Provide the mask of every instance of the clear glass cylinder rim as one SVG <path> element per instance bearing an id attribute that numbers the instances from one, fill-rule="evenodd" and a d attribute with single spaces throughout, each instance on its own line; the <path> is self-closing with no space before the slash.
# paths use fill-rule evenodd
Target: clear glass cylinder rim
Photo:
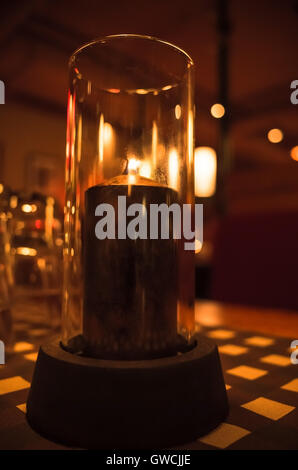
<path id="1" fill-rule="evenodd" d="M 181 79 L 186 74 L 190 72 L 194 67 L 194 62 L 190 55 L 178 46 L 168 41 L 148 35 L 125 33 L 110 35 L 97 38 L 89 42 L 84 44 L 75 50 L 70 57 L 68 64 L 70 70 L 73 70 L 79 79 L 84 79 L 88 80 L 88 77 L 81 73 L 76 66 L 78 58 L 86 52 L 87 53 L 92 46 L 101 46 L 116 40 L 126 40 L 126 39 L 138 41 L 148 41 L 148 43 L 157 44 L 164 48 L 169 50 L 169 52 L 177 54 L 177 55 L 183 63 L 183 73 L 181 73 Z"/>

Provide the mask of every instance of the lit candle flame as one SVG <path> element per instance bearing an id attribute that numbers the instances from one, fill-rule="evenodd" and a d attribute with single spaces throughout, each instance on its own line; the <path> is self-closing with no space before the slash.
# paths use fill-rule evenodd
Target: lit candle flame
<path id="1" fill-rule="evenodd" d="M 141 161 L 133 157 L 128 160 L 128 173 L 136 173 L 137 171 L 140 167 Z"/>

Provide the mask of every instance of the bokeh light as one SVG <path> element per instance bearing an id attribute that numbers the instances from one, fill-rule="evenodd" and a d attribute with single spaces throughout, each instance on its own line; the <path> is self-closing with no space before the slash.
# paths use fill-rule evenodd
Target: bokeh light
<path id="1" fill-rule="evenodd" d="M 298 145 L 296 146 L 295 146 L 292 148 L 290 153 L 291 157 L 294 161 L 298 161 Z"/>
<path id="2" fill-rule="evenodd" d="M 223 105 L 219 103 L 215 103 L 211 108 L 210 110 L 211 114 L 214 118 L 221 118 L 223 117 L 225 113 L 225 109 Z"/>
<path id="3" fill-rule="evenodd" d="M 268 139 L 271 143 L 278 143 L 282 141 L 283 139 L 283 133 L 280 129 L 276 128 L 272 128 L 274 129 L 270 129 L 267 135 Z"/>

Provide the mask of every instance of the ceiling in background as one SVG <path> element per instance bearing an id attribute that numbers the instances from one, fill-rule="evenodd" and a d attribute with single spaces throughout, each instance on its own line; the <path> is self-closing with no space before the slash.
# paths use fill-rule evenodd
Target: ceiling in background
<path id="1" fill-rule="evenodd" d="M 72 51 L 83 43 L 100 36 L 124 32 L 154 35 L 172 42 L 189 52 L 196 64 L 197 144 L 216 146 L 218 121 L 210 115 L 210 106 L 218 100 L 218 86 L 219 80 L 217 68 L 218 41 L 216 7 L 216 0 L 152 0 L 148 2 L 138 0 L 124 1 L 117 0 L 101 2 L 95 0 L 75 1 L 17 1 L 13 0 L 1 6 L 0 27 L 0 77 L 6 83 L 7 101 L 15 101 L 65 114 L 67 86 L 67 60 Z M 292 0 L 265 1 L 251 0 L 246 2 L 231 0 L 229 4 L 231 27 L 229 38 L 229 66 L 230 110 L 233 154 L 236 168 L 244 170 L 269 164 L 285 165 L 298 171 L 298 165 L 290 160 L 289 149 L 298 143 L 298 108 L 290 103 L 290 82 L 298 77 L 297 61 L 298 39 L 298 4 Z M 284 132 L 284 141 L 279 144 L 270 144 L 266 138 L 267 130 L 279 126 Z"/>

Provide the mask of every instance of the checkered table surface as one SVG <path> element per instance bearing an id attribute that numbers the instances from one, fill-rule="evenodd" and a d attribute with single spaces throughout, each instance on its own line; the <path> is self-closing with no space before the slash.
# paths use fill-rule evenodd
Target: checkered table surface
<path id="1" fill-rule="evenodd" d="M 179 449 L 197 450 L 204 449 L 235 449 L 298 450 L 298 366 L 290 363 L 291 341 L 297 338 L 290 339 L 261 335 L 250 332 L 237 331 L 222 327 L 208 328 L 197 325 L 197 329 L 203 334 L 214 339 L 218 343 L 230 406 L 230 412 L 227 420 L 211 433 L 193 442 L 179 447 Z M 64 447 L 51 442 L 41 437 L 30 428 L 25 417 L 27 397 L 39 345 L 49 338 L 49 331 L 42 327 L 38 327 L 23 323 L 16 323 L 16 341 L 13 352 L 7 355 L 5 365 L 0 367 L 0 449 L 64 449 Z"/>

